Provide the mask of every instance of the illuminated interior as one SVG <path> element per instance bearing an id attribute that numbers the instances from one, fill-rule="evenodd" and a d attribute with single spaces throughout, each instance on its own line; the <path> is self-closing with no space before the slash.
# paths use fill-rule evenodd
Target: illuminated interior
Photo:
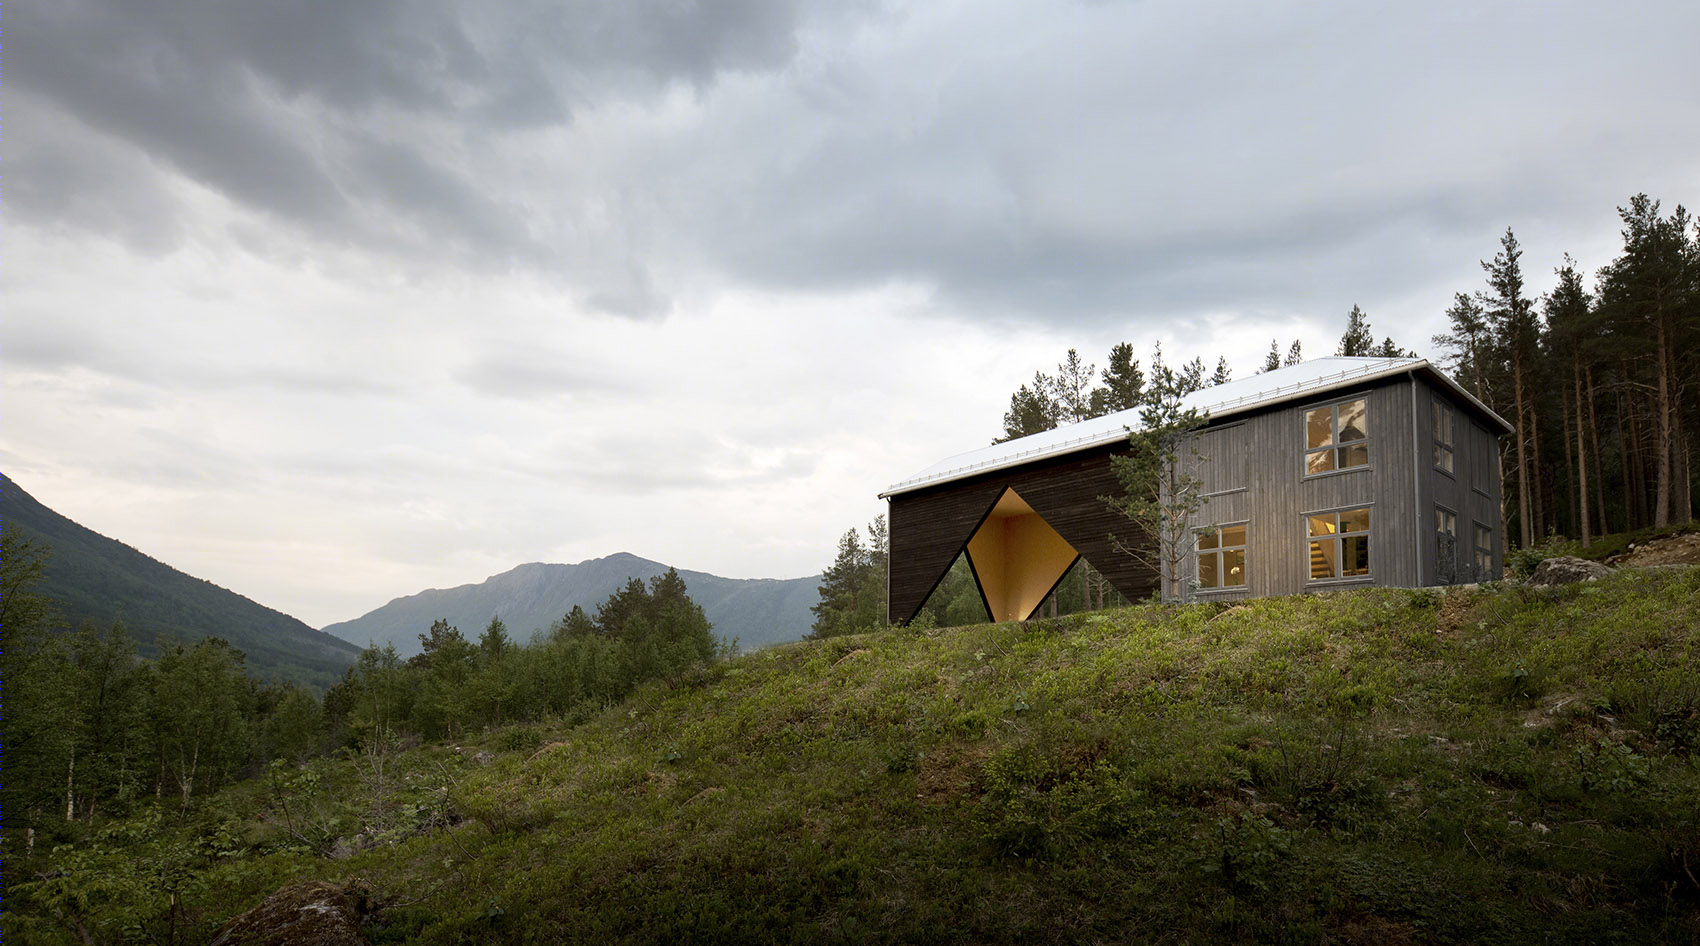
<path id="1" fill-rule="evenodd" d="M 1040 517 L 1014 490 L 1006 488 L 991 512 L 967 544 L 968 555 L 994 621 L 1024 620 L 1036 611 L 1047 595 L 1078 558 L 1078 551 Z"/>

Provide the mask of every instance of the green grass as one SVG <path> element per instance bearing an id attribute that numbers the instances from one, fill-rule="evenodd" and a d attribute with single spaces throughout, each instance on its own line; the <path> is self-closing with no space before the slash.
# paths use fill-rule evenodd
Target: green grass
<path id="1" fill-rule="evenodd" d="M 1373 590 L 1223 605 L 1144 606 L 1041 622 L 879 633 L 776 647 L 681 675 L 584 720 L 506 727 L 459 746 L 423 746 L 392 757 L 386 794 L 348 760 L 316 763 L 317 780 L 248 783 L 211 800 L 183 830 L 205 838 L 223 824 L 229 850 L 202 858 L 208 882 L 188 893 L 195 930 L 207 930 L 290 878 L 365 879 L 382 905 L 372 935 L 379 942 L 948 942 L 1401 943 L 1696 942 L 1700 925 L 1700 569 L 1622 572 L 1600 582 L 1551 589 L 1498 584 L 1454 592 Z M 287 799 L 296 818 L 360 851 L 337 861 L 289 837 L 279 806 Z M 7 938 L 51 925 L 8 899 Z"/>

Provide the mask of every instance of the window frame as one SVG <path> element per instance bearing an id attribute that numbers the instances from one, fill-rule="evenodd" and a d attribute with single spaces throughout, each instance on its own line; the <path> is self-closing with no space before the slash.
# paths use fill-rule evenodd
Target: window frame
<path id="1" fill-rule="evenodd" d="M 1435 396 L 1432 401 L 1431 438 L 1432 442 L 1431 457 L 1432 467 L 1450 477 L 1456 478 L 1456 451 L 1457 411 L 1448 403 Z"/>
<path id="2" fill-rule="evenodd" d="M 1248 588 L 1247 540 L 1249 533 L 1249 520 L 1215 525 L 1194 531 L 1195 556 L 1194 577 L 1196 590 L 1202 593 L 1218 593 L 1244 591 Z M 1204 561 L 1211 557 L 1216 561 L 1215 572 L 1219 579 L 1229 573 L 1227 563 L 1229 554 L 1239 552 L 1240 580 L 1237 584 L 1204 585 L 1203 576 Z M 1223 532 L 1234 529 L 1240 530 L 1238 544 L 1229 545 L 1222 542 Z M 1206 537 L 1213 537 L 1217 540 L 1214 546 L 1205 546 Z"/>
<path id="3" fill-rule="evenodd" d="M 1436 549 L 1436 558 L 1435 562 L 1437 579 L 1448 584 L 1457 583 L 1459 571 L 1458 515 L 1456 511 L 1436 502 L 1434 506 L 1435 517 Z M 1447 549 L 1448 541 L 1450 539 L 1451 561 L 1447 562 Z"/>
<path id="4" fill-rule="evenodd" d="M 1370 542 L 1375 530 L 1374 503 L 1366 503 L 1303 513 L 1307 584 L 1313 584 L 1373 581 L 1375 576 L 1370 550 Z M 1334 545 L 1335 551 L 1331 560 L 1337 573 L 1318 578 L 1314 573 L 1317 551 L 1316 547 L 1325 543 Z M 1348 544 L 1346 540 L 1361 540 L 1363 571 L 1347 574 L 1343 565 Z M 1365 528 L 1348 530 L 1341 528 L 1345 515 L 1363 513 Z M 1334 531 L 1319 535 L 1312 532 L 1313 520 L 1332 517 L 1335 527 Z"/>
<path id="5" fill-rule="evenodd" d="M 1494 572 L 1494 532 L 1492 527 L 1472 519 L 1473 563 L 1478 581 L 1493 580 Z"/>
<path id="6" fill-rule="evenodd" d="M 1303 476 L 1307 478 L 1354 472 L 1370 469 L 1372 465 L 1371 448 L 1372 436 L 1368 433 L 1371 398 L 1369 392 L 1304 409 L 1302 415 L 1304 452 L 1302 460 Z M 1340 440 L 1340 407 L 1361 402 L 1363 430 L 1361 438 L 1345 441 Z M 1311 446 L 1312 415 L 1328 411 L 1330 427 L 1327 442 L 1317 446 Z M 1341 458 L 1347 451 L 1362 449 L 1362 462 L 1340 465 Z M 1325 469 L 1312 469 L 1312 456 L 1326 455 L 1331 465 Z"/>

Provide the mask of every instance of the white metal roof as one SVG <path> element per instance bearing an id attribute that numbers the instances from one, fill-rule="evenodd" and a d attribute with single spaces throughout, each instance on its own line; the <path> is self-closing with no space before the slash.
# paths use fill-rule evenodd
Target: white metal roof
<path id="1" fill-rule="evenodd" d="M 1336 356 L 1320 358 L 1217 385 L 1190 394 L 1182 399 L 1182 409 L 1192 408 L 1214 421 L 1231 415 L 1398 374 L 1424 370 L 1508 432 L 1511 425 L 1422 358 L 1381 358 Z M 898 482 L 879 495 L 883 498 L 979 474 L 1108 444 L 1127 438 L 1129 430 L 1142 426 L 1136 408 L 1061 427 L 949 457 Z"/>

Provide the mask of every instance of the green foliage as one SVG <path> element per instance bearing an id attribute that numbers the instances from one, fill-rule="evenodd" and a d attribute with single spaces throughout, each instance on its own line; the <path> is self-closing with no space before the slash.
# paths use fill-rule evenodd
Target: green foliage
<path id="1" fill-rule="evenodd" d="M 1178 373 L 1163 362 L 1160 349 L 1153 354 L 1145 401 L 1141 408 L 1141 427 L 1130 431 L 1127 453 L 1113 456 L 1111 462 L 1123 493 L 1103 500 L 1129 521 L 1133 535 L 1116 541 L 1117 548 L 1159 574 L 1165 600 L 1190 600 L 1192 583 L 1183 571 L 1195 544 L 1194 519 L 1208 501 L 1197 469 L 1206 460 L 1193 445 L 1188 434 L 1209 420 L 1192 408 L 1181 408 L 1182 397 L 1200 388 L 1202 365 L 1197 362 Z"/>
<path id="2" fill-rule="evenodd" d="M 885 626 L 889 539 L 885 518 L 881 516 L 867 526 L 868 537 L 865 544 L 856 529 L 848 530 L 841 539 L 834 563 L 823 573 L 819 591 L 820 601 L 811 608 L 815 616 L 810 636 L 817 639 L 862 632 Z"/>
<path id="3" fill-rule="evenodd" d="M 452 745 L 394 737 L 303 765 L 280 762 L 189 805 L 143 803 L 127 815 L 78 822 L 31 854 L 9 848 L 6 936 L 17 941 L 77 942 L 76 923 L 96 941 L 204 941 L 210 929 L 289 879 L 368 879 L 379 904 L 372 941 L 411 943 L 700 940 L 782 942 L 1087 942 L 1139 938 L 1180 942 L 1690 942 L 1700 935 L 1700 890 L 1688 875 L 1700 854 L 1700 775 L 1691 746 L 1700 635 L 1700 569 L 1633 573 L 1557 590 L 1504 585 L 1444 591 L 1366 590 L 1238 605 L 1150 605 L 1027 623 L 881 632 L 783 646 L 630 684 L 620 636 L 577 634 L 516 647 L 520 705 L 602 660 L 612 696 L 593 703 L 580 688 L 566 710 L 526 709 L 548 718 L 460 732 Z M 1519 665 L 1540 668 L 1541 688 L 1507 700 L 1504 674 Z M 364 662 L 374 682 L 387 668 L 381 652 Z M 426 670 L 387 662 L 405 684 Z"/>

